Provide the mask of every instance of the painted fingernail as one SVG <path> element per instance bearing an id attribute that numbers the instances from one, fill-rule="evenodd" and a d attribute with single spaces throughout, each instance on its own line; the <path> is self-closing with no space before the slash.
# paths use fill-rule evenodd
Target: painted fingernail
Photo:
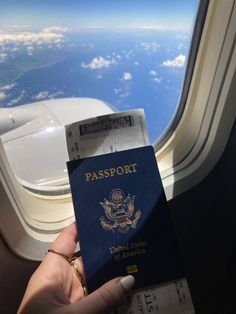
<path id="1" fill-rule="evenodd" d="M 128 275 L 128 276 L 123 277 L 120 281 L 123 287 L 126 291 L 130 291 L 134 285 L 135 281 L 135 279 L 132 275 Z"/>

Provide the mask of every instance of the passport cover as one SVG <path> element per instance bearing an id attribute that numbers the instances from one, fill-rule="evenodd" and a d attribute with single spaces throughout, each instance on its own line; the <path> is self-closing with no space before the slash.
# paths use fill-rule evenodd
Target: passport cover
<path id="1" fill-rule="evenodd" d="M 84 265 L 86 284 L 89 293 L 95 290 L 107 281 L 115 277 L 131 274 L 135 277 L 135 288 L 141 288 L 185 277 L 182 261 L 169 211 L 156 161 L 152 145 L 143 147 L 76 160 L 67 162 L 71 190 L 77 225 L 82 258 Z"/>

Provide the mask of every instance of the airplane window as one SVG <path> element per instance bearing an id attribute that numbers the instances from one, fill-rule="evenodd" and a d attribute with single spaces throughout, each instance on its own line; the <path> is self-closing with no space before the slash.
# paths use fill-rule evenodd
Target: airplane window
<path id="1" fill-rule="evenodd" d="M 8 158 L 20 182 L 30 190 L 42 193 L 68 193 L 68 184 L 65 166 L 67 158 L 63 126 L 67 123 L 93 115 L 144 107 L 151 143 L 156 143 L 168 130 L 178 111 L 186 77 L 186 71 L 191 55 L 191 44 L 200 0 L 155 0 L 125 1 L 97 0 L 45 1 L 11 0 L 1 1 L 0 20 L 0 132 Z"/>
<path id="2" fill-rule="evenodd" d="M 232 100 L 235 83 L 235 28 L 236 15 L 235 0 L 222 1 L 208 0 L 99 0 L 68 0 L 33 1 L 27 0 L 0 1 L 0 196 L 2 204 L 0 224 L 1 234 L 14 252 L 18 255 L 28 259 L 39 260 L 44 256 L 49 244 L 65 226 L 74 220 L 74 213 L 70 195 L 66 167 L 67 157 L 64 128 L 65 124 L 97 115 L 116 111 L 143 107 L 146 113 L 149 135 L 155 149 L 166 197 L 170 200 L 198 184 L 213 168 L 223 151 L 235 119 L 235 106 Z"/>

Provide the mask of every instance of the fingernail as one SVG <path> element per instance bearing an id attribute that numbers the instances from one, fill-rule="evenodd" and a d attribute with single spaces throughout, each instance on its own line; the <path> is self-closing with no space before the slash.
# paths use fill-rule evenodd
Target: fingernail
<path id="1" fill-rule="evenodd" d="M 128 276 L 123 277 L 120 281 L 123 287 L 126 291 L 130 291 L 134 285 L 135 281 L 135 279 L 132 275 L 128 275 Z"/>

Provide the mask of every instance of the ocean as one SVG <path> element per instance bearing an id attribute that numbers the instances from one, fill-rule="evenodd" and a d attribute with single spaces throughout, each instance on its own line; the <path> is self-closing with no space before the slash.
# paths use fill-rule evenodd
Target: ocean
<path id="1" fill-rule="evenodd" d="M 18 44 L 16 52 L 5 62 L 0 64 L 0 107 L 10 107 L 33 103 L 39 101 L 56 98 L 75 97 L 90 97 L 99 99 L 111 105 L 120 111 L 138 108 L 144 108 L 146 116 L 149 135 L 152 143 L 156 141 L 167 128 L 174 116 L 178 107 L 186 68 L 186 63 L 189 47 L 189 39 L 186 35 L 175 32 L 146 31 L 118 32 L 98 32 L 75 32 L 66 34 L 65 40 L 57 43 L 36 45 L 31 47 Z M 14 51 L 14 45 L 12 44 L 11 50 Z"/>

